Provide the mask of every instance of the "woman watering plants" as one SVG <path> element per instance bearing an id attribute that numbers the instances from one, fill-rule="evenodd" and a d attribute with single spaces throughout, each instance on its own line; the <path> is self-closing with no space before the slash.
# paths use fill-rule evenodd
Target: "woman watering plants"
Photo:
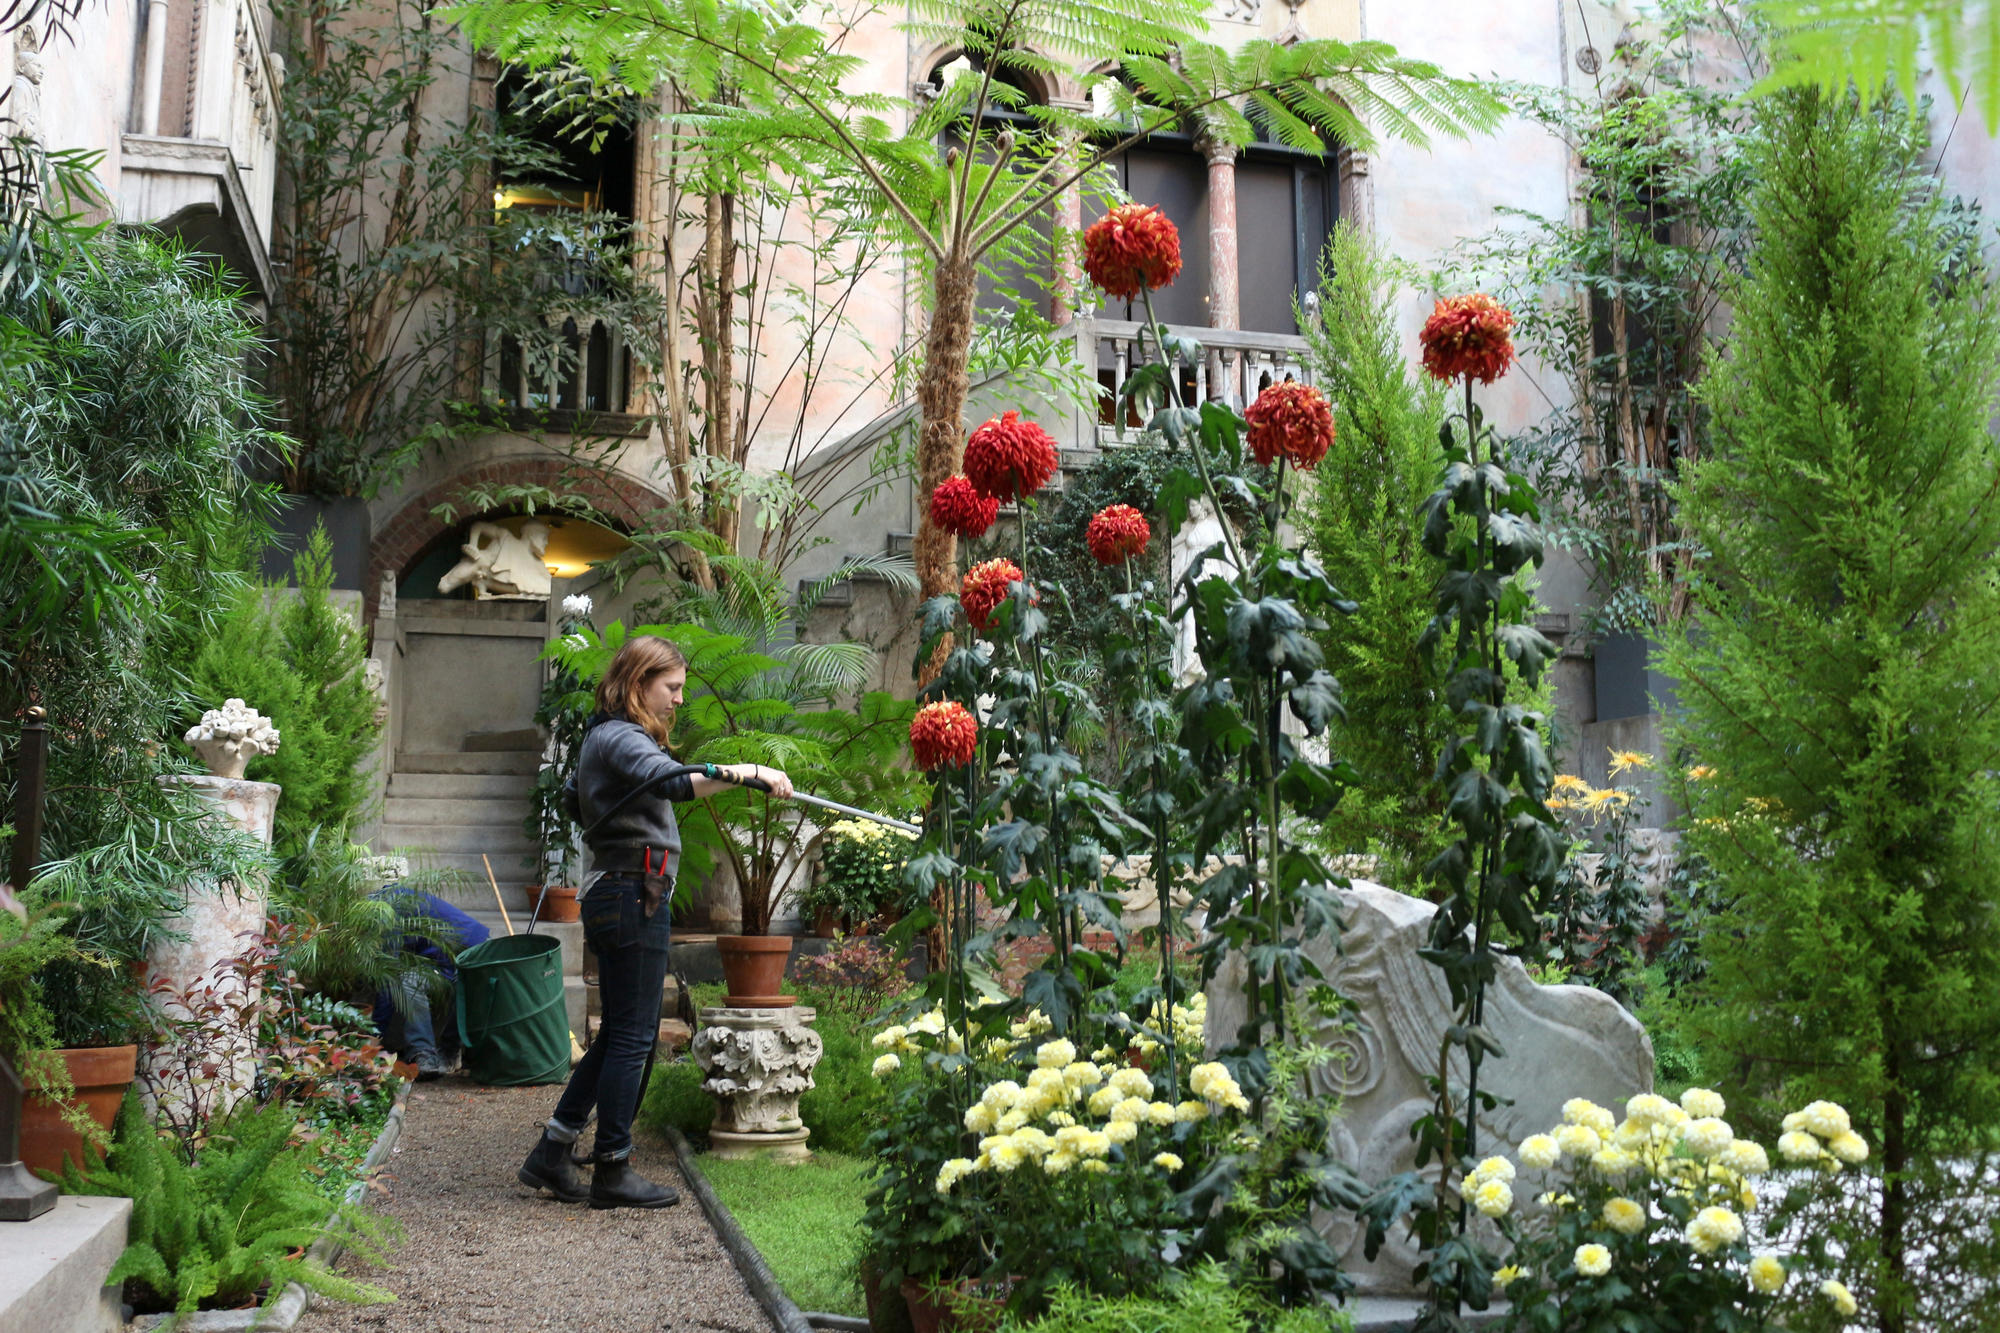
<path id="1" fill-rule="evenodd" d="M 647 1059 L 656 1039 L 663 986 L 669 970 L 670 900 L 682 845 L 672 803 L 697 799 L 739 784 L 758 783 L 779 799 L 792 796 L 791 780 L 779 770 L 753 765 L 680 765 L 666 749 L 675 711 L 683 699 L 687 663 L 677 647 L 663 638 L 639 635 L 618 650 L 596 692 L 597 711 L 581 744 L 575 782 L 575 808 L 593 864 L 578 900 L 587 944 L 597 956 L 601 1017 L 597 1038 L 575 1069 L 535 1148 L 517 1174 L 521 1183 L 548 1190 L 568 1203 L 588 1200 L 593 1208 L 669 1206 L 679 1200 L 676 1191 L 645 1179 L 630 1165 L 631 1133 Z M 597 1118 L 591 1177 L 587 1183 L 570 1150 L 595 1108 Z"/>

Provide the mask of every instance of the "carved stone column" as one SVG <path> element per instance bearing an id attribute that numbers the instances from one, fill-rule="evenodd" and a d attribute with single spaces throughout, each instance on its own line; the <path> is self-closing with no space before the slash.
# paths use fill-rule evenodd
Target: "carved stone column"
<path id="1" fill-rule="evenodd" d="M 817 1015 L 810 1007 L 796 1006 L 785 1008 L 706 1008 L 699 1013 L 699 1028 L 692 1041 L 692 1054 L 706 1076 L 701 1088 L 716 1099 L 716 1113 L 709 1132 L 711 1153 L 724 1159 L 769 1156 L 779 1160 L 803 1160 L 811 1155 L 806 1143 L 809 1133 L 798 1115 L 798 1096 L 815 1085 L 811 1074 L 823 1055 L 822 1038 L 808 1026 Z"/>
<path id="2" fill-rule="evenodd" d="M 1210 327 L 1233 330 L 1240 327 L 1239 252 L 1234 168 L 1236 148 L 1205 136 L 1197 144 L 1208 162 L 1209 266 L 1208 312 Z M 1209 353 L 1209 391 L 1212 396 L 1234 400 L 1236 393 L 1235 357 L 1214 350 Z"/>
<path id="3" fill-rule="evenodd" d="M 1050 301 L 1050 320 L 1059 326 L 1067 321 L 1077 310 L 1076 294 L 1082 290 L 1082 276 L 1077 257 L 1076 234 L 1082 230 L 1081 185 L 1073 183 L 1062 191 L 1054 204 L 1053 249 L 1054 270 L 1051 276 Z M 1091 110 L 1088 100 L 1051 98 L 1051 106 L 1084 114 Z M 1083 151 L 1082 147 L 1073 147 L 1064 153 L 1065 162 L 1058 170 L 1067 174 Z"/>

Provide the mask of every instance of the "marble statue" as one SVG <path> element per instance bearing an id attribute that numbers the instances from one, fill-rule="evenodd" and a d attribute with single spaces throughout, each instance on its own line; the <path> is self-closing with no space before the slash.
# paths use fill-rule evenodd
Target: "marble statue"
<path id="1" fill-rule="evenodd" d="M 438 581 L 438 592 L 448 594 L 460 587 L 471 585 L 475 599 L 541 600 L 550 596 L 552 578 L 544 561 L 550 530 L 546 524 L 530 519 L 517 536 L 500 524 L 482 520 L 472 523 L 461 549 L 464 557 Z"/>
<path id="2" fill-rule="evenodd" d="M 1420 959 L 1436 906 L 1358 878 L 1338 894 L 1345 929 L 1337 941 L 1322 938 L 1308 945 L 1308 953 L 1351 1007 L 1336 1020 L 1305 1019 L 1340 1057 L 1314 1070 L 1314 1091 L 1341 1100 L 1342 1114 L 1333 1129 L 1334 1148 L 1366 1181 L 1379 1181 L 1414 1167 L 1410 1125 L 1433 1107 L 1424 1077 L 1436 1068 L 1441 1042 L 1454 1013 L 1441 971 Z M 1563 1101 L 1580 1096 L 1614 1108 L 1652 1087 L 1653 1055 L 1644 1027 L 1612 997 L 1586 986 L 1539 986 L 1518 959 L 1501 958 L 1486 1000 L 1487 1025 L 1506 1053 L 1481 1064 L 1481 1086 L 1504 1100 L 1479 1120 L 1480 1153 L 1512 1152 L 1520 1140 L 1560 1122 Z M 1361 1232 L 1349 1216 L 1321 1218 L 1319 1226 L 1363 1291 L 1407 1291 L 1418 1253 L 1406 1230 L 1396 1229 L 1373 1264 L 1363 1258 Z M 1240 962 L 1235 962 L 1208 987 L 1207 1033 L 1211 1045 L 1222 1044 L 1245 1018 Z M 1463 1053 L 1453 1053 L 1453 1082 L 1462 1085 L 1465 1075 Z"/>
<path id="3" fill-rule="evenodd" d="M 281 732 L 270 724 L 270 720 L 246 705 L 241 698 L 231 698 L 219 709 L 206 710 L 196 725 L 185 733 L 184 738 L 215 776 L 228 779 L 241 779 L 250 760 L 258 756 L 276 754 Z"/>

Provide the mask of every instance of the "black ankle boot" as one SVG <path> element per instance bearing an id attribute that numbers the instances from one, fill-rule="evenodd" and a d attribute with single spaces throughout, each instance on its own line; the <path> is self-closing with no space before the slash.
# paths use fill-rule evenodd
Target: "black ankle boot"
<path id="1" fill-rule="evenodd" d="M 656 1184 L 642 1176 L 632 1165 L 628 1157 L 611 1161 L 598 1161 L 589 1188 L 590 1208 L 607 1209 L 621 1207 L 646 1208 L 661 1208 L 677 1204 L 680 1196 L 674 1189 Z"/>
<path id="2" fill-rule="evenodd" d="M 548 1190 L 563 1202 L 580 1202 L 592 1196 L 593 1186 L 586 1179 L 571 1155 L 571 1145 L 554 1141 L 544 1133 L 517 1174 L 517 1179 L 527 1186 Z"/>

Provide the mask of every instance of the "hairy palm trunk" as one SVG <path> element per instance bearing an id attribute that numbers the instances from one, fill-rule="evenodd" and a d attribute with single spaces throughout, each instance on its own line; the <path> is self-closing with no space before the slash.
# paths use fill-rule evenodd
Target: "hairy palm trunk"
<path id="1" fill-rule="evenodd" d="M 968 389 L 967 370 L 976 296 L 976 266 L 970 259 L 952 255 L 938 262 L 934 285 L 934 311 L 926 340 L 924 369 L 916 391 L 922 422 L 917 449 L 917 491 L 920 513 L 913 554 L 924 599 L 956 590 L 956 538 L 931 524 L 926 501 L 935 487 L 958 469 L 964 435 L 963 411 Z M 946 641 L 926 671 L 934 675 L 950 646 Z"/>

